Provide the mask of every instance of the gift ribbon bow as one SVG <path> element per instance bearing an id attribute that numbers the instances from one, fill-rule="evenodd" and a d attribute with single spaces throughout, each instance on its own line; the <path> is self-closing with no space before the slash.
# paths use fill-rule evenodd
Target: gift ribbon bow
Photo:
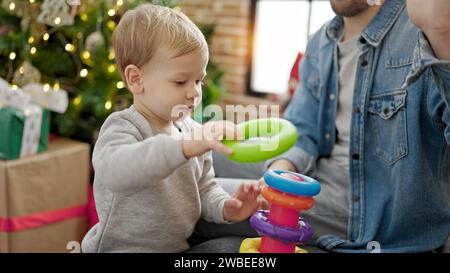
<path id="1" fill-rule="evenodd" d="M 68 96 L 66 90 L 55 90 L 45 89 L 42 84 L 32 83 L 26 85 L 21 88 L 13 89 L 4 79 L 0 78 L 0 108 L 8 106 L 20 108 L 33 103 L 51 111 L 63 114 L 68 109 Z"/>

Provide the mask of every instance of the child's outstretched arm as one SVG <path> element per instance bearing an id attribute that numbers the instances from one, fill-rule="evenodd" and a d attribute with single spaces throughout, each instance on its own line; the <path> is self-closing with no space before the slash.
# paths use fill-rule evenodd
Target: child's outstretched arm
<path id="1" fill-rule="evenodd" d="M 264 199 L 260 198 L 260 188 L 258 183 L 243 183 L 240 186 L 232 196 L 224 191 L 214 178 L 215 175 L 212 166 L 212 157 L 210 152 L 205 155 L 203 174 L 201 179 L 198 184 L 200 193 L 202 209 L 202 216 L 205 220 L 218 223 L 224 223 L 241 221 L 246 219 L 254 213 L 258 209 L 265 208 L 267 205 Z"/>
<path id="2" fill-rule="evenodd" d="M 107 189 L 116 194 L 128 195 L 139 191 L 153 183 L 162 180 L 172 173 L 175 169 L 187 161 L 186 157 L 183 154 L 181 141 L 170 136 L 161 134 L 147 139 L 142 138 L 143 133 L 134 125 L 132 120 L 113 114 L 107 120 L 102 127 L 99 137 L 94 149 L 93 156 L 93 165 L 95 170 L 96 182 L 103 183 Z"/>

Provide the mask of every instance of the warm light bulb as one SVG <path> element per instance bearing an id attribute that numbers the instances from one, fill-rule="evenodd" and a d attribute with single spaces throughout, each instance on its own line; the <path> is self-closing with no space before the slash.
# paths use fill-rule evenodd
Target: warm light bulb
<path id="1" fill-rule="evenodd" d="M 9 55 L 9 59 L 12 60 L 14 60 L 16 57 L 16 53 L 15 52 L 11 52 Z"/>
<path id="2" fill-rule="evenodd" d="M 53 88 L 55 91 L 59 91 L 60 90 L 60 86 L 59 82 L 56 81 L 54 84 Z"/>
<path id="3" fill-rule="evenodd" d="M 120 82 L 117 82 L 116 87 L 119 89 L 123 89 L 125 87 L 123 82 L 122 81 L 118 81 Z"/>
<path id="4" fill-rule="evenodd" d="M 116 27 L 116 23 L 114 21 L 110 20 L 109 20 L 106 25 L 107 25 L 107 27 L 110 31 L 114 31 L 114 30 Z"/>
<path id="5" fill-rule="evenodd" d="M 11 11 L 15 9 L 16 6 L 14 2 L 11 2 L 9 6 L 9 8 Z"/>
<path id="6" fill-rule="evenodd" d="M 67 43 L 65 46 L 65 50 L 69 52 L 73 52 L 75 48 L 73 44 Z"/>
<path id="7" fill-rule="evenodd" d="M 47 83 L 43 85 L 43 88 L 44 92 L 48 92 L 50 89 L 50 85 Z"/>
<path id="8" fill-rule="evenodd" d="M 47 41 L 49 38 L 49 34 L 48 33 L 44 33 L 43 38 L 44 41 Z"/>
<path id="9" fill-rule="evenodd" d="M 89 59 L 90 57 L 90 52 L 86 50 L 82 52 L 82 58 L 85 59 Z"/>
<path id="10" fill-rule="evenodd" d="M 109 73 L 113 73 L 116 69 L 116 68 L 114 64 L 110 64 L 108 67 L 108 71 Z"/>
<path id="11" fill-rule="evenodd" d="M 113 49 L 112 48 L 109 52 L 108 57 L 109 60 L 113 60 L 115 57 L 115 53 Z"/>
<path id="12" fill-rule="evenodd" d="M 18 86 L 14 84 L 11 86 L 12 91 L 13 90 L 17 90 L 18 88 Z"/>
<path id="13" fill-rule="evenodd" d="M 77 96 L 73 101 L 73 104 L 76 106 L 80 104 L 82 100 L 81 96 Z"/>
<path id="14" fill-rule="evenodd" d="M 116 2 L 117 6 L 122 6 L 123 4 L 123 0 L 119 0 Z"/>
<path id="15" fill-rule="evenodd" d="M 88 70 L 86 69 L 82 69 L 80 72 L 80 76 L 82 77 L 86 77 L 88 74 Z"/>
<path id="16" fill-rule="evenodd" d="M 115 15 L 116 11 L 114 9 L 110 9 L 108 12 L 108 15 L 112 17 L 113 16 Z"/>
<path id="17" fill-rule="evenodd" d="M 112 106 L 112 102 L 111 101 L 107 101 L 105 104 L 105 109 L 110 110 Z"/>
<path id="18" fill-rule="evenodd" d="M 32 5 L 35 1 L 36 0 L 29 0 L 29 1 Z"/>
<path id="19" fill-rule="evenodd" d="M 30 36 L 28 39 L 28 43 L 30 44 L 34 43 L 35 40 L 33 36 Z"/>
<path id="20" fill-rule="evenodd" d="M 24 74 L 24 68 L 22 65 L 19 69 L 19 73 L 22 74 Z"/>
<path id="21" fill-rule="evenodd" d="M 88 19 L 88 15 L 86 13 L 82 13 L 80 16 L 80 18 L 82 21 L 86 21 Z"/>
<path id="22" fill-rule="evenodd" d="M 36 54 L 37 50 L 36 47 L 31 47 L 30 52 L 32 55 Z"/>

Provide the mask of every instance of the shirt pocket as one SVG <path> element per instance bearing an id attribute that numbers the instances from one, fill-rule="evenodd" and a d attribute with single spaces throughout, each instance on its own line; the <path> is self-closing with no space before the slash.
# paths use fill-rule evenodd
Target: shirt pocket
<path id="1" fill-rule="evenodd" d="M 407 130 L 406 113 L 406 102 L 407 90 L 398 90 L 396 91 L 388 92 L 375 95 L 370 98 L 368 110 L 369 114 L 369 120 L 371 133 L 374 135 L 374 145 L 375 155 L 385 161 L 387 164 L 392 165 L 402 158 L 406 156 L 408 152 Z"/>

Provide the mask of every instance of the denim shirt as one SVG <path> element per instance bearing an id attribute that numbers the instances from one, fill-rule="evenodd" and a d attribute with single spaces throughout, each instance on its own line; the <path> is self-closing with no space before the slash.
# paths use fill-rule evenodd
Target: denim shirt
<path id="1" fill-rule="evenodd" d="M 319 238 L 316 245 L 331 251 L 344 252 L 367 252 L 369 247 L 374 241 L 381 246 L 381 252 L 416 252 L 429 251 L 440 247 L 450 235 L 450 63 L 436 58 L 424 34 L 409 20 L 405 0 L 388 0 L 369 25 L 361 34 L 358 44 L 362 51 L 358 64 L 353 103 L 350 143 L 350 184 L 348 238 L 326 235 Z M 335 120 L 338 94 L 337 40 L 343 30 L 343 18 L 337 17 L 320 29 L 310 40 L 300 70 L 302 81 L 292 101 L 286 110 L 285 117 L 297 126 L 300 135 L 296 146 L 280 157 L 292 161 L 299 172 L 304 172 L 321 157 L 330 157 L 336 138 Z"/>

